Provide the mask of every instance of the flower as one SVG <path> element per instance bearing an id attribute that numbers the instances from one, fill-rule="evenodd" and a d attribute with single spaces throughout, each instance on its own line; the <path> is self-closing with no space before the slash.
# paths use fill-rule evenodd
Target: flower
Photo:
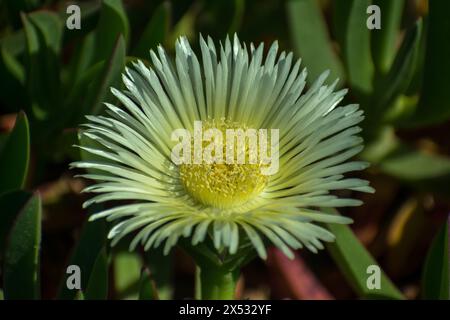
<path id="1" fill-rule="evenodd" d="M 361 205 L 359 200 L 338 198 L 329 191 L 343 189 L 367 192 L 373 192 L 367 181 L 355 178 L 344 178 L 343 173 L 365 169 L 369 164 L 358 161 L 347 161 L 362 150 L 362 139 L 357 135 L 361 130 L 357 125 L 364 117 L 357 105 L 338 106 L 348 90 L 335 91 L 337 81 L 330 85 L 323 84 L 329 73 L 325 72 L 305 91 L 307 69 L 300 70 L 300 60 L 295 62 L 292 53 L 278 53 L 278 43 L 273 43 L 264 59 L 263 45 L 249 47 L 235 36 L 232 42 L 228 38 L 217 49 L 209 36 L 207 41 L 200 37 L 201 63 L 185 37 L 177 39 L 175 61 L 171 60 L 162 47 L 150 52 L 152 68 L 139 61 L 122 76 L 126 91 L 111 89 L 121 106 L 106 103 L 107 115 L 87 116 L 88 122 L 79 134 L 94 143 L 78 146 L 96 159 L 73 162 L 72 167 L 89 169 L 83 176 L 97 182 L 83 191 L 98 194 L 84 203 L 84 207 L 105 201 L 122 200 L 121 204 L 94 214 L 90 219 L 106 218 L 115 223 L 108 236 L 114 244 L 129 233 L 135 233 L 129 249 L 141 244 L 147 249 L 163 245 L 166 253 L 183 237 L 189 237 L 194 246 L 210 236 L 216 248 L 235 254 L 244 239 L 252 244 L 261 258 L 266 258 L 265 239 L 292 257 L 292 249 L 305 247 L 314 252 L 323 248 L 322 241 L 334 241 L 334 235 L 316 222 L 344 224 L 352 222 L 349 218 L 324 212 L 322 208 Z M 229 129 L 279 129 L 279 140 L 276 145 L 279 164 L 279 170 L 271 175 L 263 175 L 260 170 L 265 164 L 191 163 L 175 164 L 171 156 L 174 146 L 173 131 L 181 128 L 193 132 L 195 121 L 201 121 L 208 128 L 215 128 L 224 134 Z M 245 149 L 246 156 L 250 157 L 249 150 Z"/>

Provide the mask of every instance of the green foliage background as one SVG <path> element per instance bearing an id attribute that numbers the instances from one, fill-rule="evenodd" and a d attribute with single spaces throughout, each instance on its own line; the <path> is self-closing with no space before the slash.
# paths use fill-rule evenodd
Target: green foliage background
<path id="1" fill-rule="evenodd" d="M 377 190 L 376 195 L 364 196 L 365 206 L 341 212 L 350 216 L 357 222 L 351 228 L 343 226 L 328 226 L 337 236 L 337 242 L 328 246 L 328 252 L 315 256 L 303 251 L 289 264 L 274 251 L 265 265 L 257 260 L 246 267 L 238 297 L 311 299 L 330 298 L 449 299 L 448 214 L 450 210 L 450 36 L 450 1 L 432 0 L 288 0 L 220 0 L 125 1 L 115 0 L 70 2 L 45 0 L 5 0 L 0 2 L 0 280 L 1 295 L 6 299 L 60 298 L 65 299 L 149 299 L 193 296 L 193 262 L 179 251 L 165 258 L 159 251 L 130 253 L 125 251 L 126 243 L 112 250 L 107 243 L 105 222 L 85 223 L 87 214 L 80 206 L 86 196 L 79 194 L 86 182 L 74 177 L 66 165 L 81 156 L 72 145 L 77 143 L 77 127 L 87 114 L 103 113 L 103 102 L 115 102 L 109 91 L 110 86 L 120 87 L 120 76 L 125 66 L 139 58 L 149 65 L 149 50 L 161 44 L 173 53 L 174 41 L 180 35 L 186 35 L 195 47 L 200 33 L 219 39 L 237 32 L 241 40 L 253 43 L 278 41 L 283 50 L 294 51 L 308 69 L 310 81 L 327 68 L 331 71 L 331 79 L 340 78 L 340 86 L 349 88 L 347 103 L 359 103 L 365 112 L 364 135 L 367 147 L 361 157 L 373 164 L 365 176 Z M 68 290 L 65 285 L 67 265 L 78 264 L 83 271 L 81 291 Z M 367 266 L 378 263 L 383 267 L 382 288 L 374 291 L 366 288 Z M 66 29 L 67 6 L 73 2 L 81 6 L 81 30 Z M 376 3 L 381 9 L 381 30 L 370 30 L 366 27 L 367 7 Z M 305 267 L 309 272 L 298 272 L 299 265 Z"/>

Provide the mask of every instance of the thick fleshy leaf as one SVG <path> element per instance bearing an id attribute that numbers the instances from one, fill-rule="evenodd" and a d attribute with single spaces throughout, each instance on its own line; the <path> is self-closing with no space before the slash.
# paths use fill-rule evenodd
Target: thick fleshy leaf
<path id="1" fill-rule="evenodd" d="M 401 142 L 395 135 L 392 128 L 385 128 L 374 142 L 368 145 L 361 155 L 362 159 L 370 162 L 375 167 L 384 173 L 392 176 L 403 182 L 422 190 L 435 192 L 444 195 L 450 194 L 448 186 L 450 182 L 450 159 L 444 156 L 413 148 Z"/>
<path id="2" fill-rule="evenodd" d="M 104 0 L 102 4 L 99 21 L 96 32 L 96 40 L 97 46 L 95 62 L 108 59 L 110 58 L 111 54 L 117 46 L 117 40 L 119 36 L 123 36 L 125 47 L 127 42 L 129 33 L 129 22 L 121 0 Z"/>
<path id="3" fill-rule="evenodd" d="M 370 254 L 359 241 L 349 227 L 345 225 L 331 224 L 326 224 L 326 226 L 336 237 L 335 242 L 327 243 L 327 248 L 331 255 L 343 274 L 359 296 L 363 298 L 403 299 L 401 292 L 393 285 L 391 281 L 384 273 L 380 268 L 380 288 L 369 289 L 368 283 L 368 279 L 371 274 L 368 270 L 369 266 L 375 266 L 379 267 L 377 263 Z M 330 213 L 338 213 L 334 210 L 330 210 Z"/>
<path id="4" fill-rule="evenodd" d="M 40 5 L 41 1 L 42 0 L 6 0 L 6 7 L 8 10 L 8 18 L 12 24 L 16 27 L 20 26 L 20 13 L 23 12 L 29 12 L 35 9 Z"/>
<path id="5" fill-rule="evenodd" d="M 89 278 L 89 281 L 86 289 L 83 293 L 83 299 L 88 300 L 103 300 L 107 298 L 108 294 L 108 278 L 109 273 L 107 256 L 105 248 L 103 248 L 98 255 Z"/>
<path id="6" fill-rule="evenodd" d="M 78 290 L 76 294 L 75 300 L 85 300 L 84 294 L 82 290 Z"/>
<path id="7" fill-rule="evenodd" d="M 21 105 L 26 105 L 26 99 L 23 95 L 25 79 L 25 69 L 14 52 L 15 48 L 8 49 L 9 45 L 2 42 L 0 45 L 0 80 L 2 84 L 2 90 L 0 90 L 0 102 L 2 102 L 5 109 L 4 112 L 18 112 Z M 22 42 L 25 43 L 22 32 Z"/>
<path id="8" fill-rule="evenodd" d="M 84 119 L 84 117 L 93 107 L 87 103 L 90 97 L 88 93 L 92 91 L 94 87 L 98 86 L 97 79 L 100 79 L 105 69 L 105 62 L 101 61 L 91 67 L 83 73 L 70 90 L 67 98 L 65 107 L 67 110 L 65 117 L 64 123 L 70 126 L 74 126 Z"/>
<path id="9" fill-rule="evenodd" d="M 16 81 L 21 85 L 24 83 L 25 79 L 25 71 L 21 63 L 15 58 L 13 54 L 8 51 L 5 47 L 1 47 L 2 63 L 2 65 L 15 81 Z"/>
<path id="10" fill-rule="evenodd" d="M 28 121 L 25 113 L 21 112 L 17 116 L 15 125 L 12 131 L 7 138 L 0 151 L 0 194 L 9 190 L 18 189 L 22 188 L 24 185 L 28 170 L 30 142 Z"/>
<path id="11" fill-rule="evenodd" d="M 408 30 L 400 48 L 397 53 L 394 61 L 387 75 L 377 80 L 375 86 L 373 97 L 371 102 L 371 106 L 367 111 L 367 115 L 365 125 L 369 130 L 378 128 L 380 124 L 396 122 L 410 116 L 415 107 L 416 103 L 413 98 L 411 101 L 404 97 L 410 86 L 416 73 L 419 64 L 420 50 L 420 45 L 423 43 L 422 38 L 422 21 L 418 20 L 413 27 Z"/>
<path id="12" fill-rule="evenodd" d="M 124 38 L 120 35 L 116 40 L 115 44 L 104 65 L 101 73 L 90 85 L 87 95 L 87 99 L 86 104 L 88 108 L 84 114 L 96 114 L 101 111 L 103 102 L 111 102 L 112 95 L 110 92 L 110 87 L 118 84 L 125 65 L 125 59 L 126 51 Z"/>
<path id="13" fill-rule="evenodd" d="M 389 221 L 383 229 L 386 247 L 389 248 L 383 256 L 384 267 L 392 274 L 396 275 L 400 275 L 408 269 L 413 267 L 410 260 L 416 253 L 418 244 L 423 237 L 422 235 L 428 226 L 428 218 L 423 206 L 425 199 L 419 195 L 415 195 L 415 197 L 410 197 L 406 200 L 400 203 L 398 209 L 389 210 Z"/>
<path id="14" fill-rule="evenodd" d="M 244 0 L 235 0 L 233 1 L 234 9 L 234 14 L 228 32 L 228 34 L 233 34 L 239 31 L 240 28 L 242 23 L 245 11 L 246 1 Z"/>
<path id="15" fill-rule="evenodd" d="M 114 275 L 116 290 L 119 299 L 137 299 L 138 297 L 139 284 L 141 276 L 142 261 L 138 255 L 134 253 L 130 252 L 119 252 L 114 259 Z"/>
<path id="16" fill-rule="evenodd" d="M 48 120 L 55 115 L 55 110 L 60 109 L 62 96 L 61 92 L 59 56 L 62 33 L 62 22 L 57 14 L 47 11 L 38 11 L 27 15 L 22 14 L 22 19 L 24 27 L 27 47 L 27 72 L 26 83 L 31 101 L 31 108 L 32 112 L 27 115 L 38 120 Z M 47 129 L 44 126 L 43 130 Z"/>
<path id="17" fill-rule="evenodd" d="M 99 220 L 92 222 L 87 222 L 82 232 L 78 243 L 74 251 L 70 260 L 69 265 L 78 265 L 82 273 L 81 282 L 81 289 L 85 295 L 88 286 L 96 264 L 99 255 L 104 248 L 106 240 L 106 226 L 104 221 Z M 59 299 L 73 300 L 78 292 L 68 289 L 66 285 L 67 278 L 70 274 L 65 274 L 62 281 L 60 291 L 58 295 Z"/>
<path id="18" fill-rule="evenodd" d="M 397 54 L 390 70 L 386 77 L 383 81 L 379 81 L 375 93 L 376 101 L 373 107 L 378 112 L 385 110 L 391 106 L 391 105 L 398 96 L 406 91 L 412 79 L 414 74 L 418 56 L 422 29 L 422 21 L 420 20 L 410 29 L 409 29 Z"/>
<path id="19" fill-rule="evenodd" d="M 414 122 L 421 125 L 424 125 L 443 122 L 450 118 L 450 53 L 450 41 L 447 40 L 450 33 L 450 25 L 448 15 L 450 11 L 450 1 L 429 1 L 429 12 L 427 34 L 427 41 L 424 76 L 423 83 L 423 88 L 417 114 L 414 118 Z"/>
<path id="20" fill-rule="evenodd" d="M 40 294 L 39 281 L 39 255 L 41 236 L 41 203 L 40 196 L 36 194 L 23 206 L 9 234 L 7 241 L 4 260 L 3 277 L 3 284 L 5 299 L 38 299 Z"/>
<path id="21" fill-rule="evenodd" d="M 3 255 L 8 234 L 13 225 L 14 222 L 20 212 L 27 204 L 33 196 L 32 193 L 19 190 L 8 192 L 0 195 L 0 206 L 1 210 L 0 215 L 0 261 Z"/>
<path id="22" fill-rule="evenodd" d="M 381 74 L 386 74 L 390 68 L 394 59 L 396 50 L 396 42 L 398 37 L 400 25 L 404 7 L 404 0 L 374 0 L 373 4 L 380 6 L 381 16 L 381 29 L 377 29 L 371 30 L 371 34 L 372 52 L 373 60 L 377 70 Z"/>
<path id="23" fill-rule="evenodd" d="M 150 271 L 146 268 L 145 267 L 142 271 L 140 280 L 139 289 L 139 300 L 153 300 L 158 299 L 158 295 L 157 293 L 155 284 L 151 276 L 151 275 Z"/>
<path id="24" fill-rule="evenodd" d="M 21 29 L 16 31 L 9 34 L 3 36 L 0 40 L 0 46 L 5 49 L 13 55 L 16 56 L 23 53 L 26 50 L 25 33 L 23 29 Z"/>
<path id="25" fill-rule="evenodd" d="M 403 145 L 399 147 L 380 162 L 380 166 L 383 171 L 398 178 L 403 180 L 416 181 L 436 178 L 448 176 L 450 173 L 450 159 L 442 156 L 430 154 L 423 151 L 414 150 Z"/>
<path id="26" fill-rule="evenodd" d="M 69 66 L 69 70 L 67 74 L 67 81 L 66 81 L 68 88 L 66 90 L 70 92 L 72 89 L 88 71 L 92 66 L 93 61 L 96 49 L 96 42 L 95 33 L 91 32 L 76 43 L 75 49 L 71 60 Z"/>
<path id="27" fill-rule="evenodd" d="M 156 48 L 157 44 L 162 44 L 167 36 L 169 31 L 170 15 L 170 6 L 168 2 L 164 2 L 157 7 L 150 20 L 144 30 L 136 46 L 133 51 L 133 55 L 140 58 L 149 59 L 149 50 Z"/>
<path id="28" fill-rule="evenodd" d="M 104 102 L 112 102 L 113 98 L 110 92 L 110 87 L 114 87 L 118 84 L 125 65 L 125 44 L 122 36 L 119 36 L 115 46 L 108 60 L 99 62 L 87 69 L 73 87 L 67 99 L 66 109 L 68 109 L 66 117 L 69 124 L 76 125 L 85 120 L 85 115 L 97 114 L 102 110 Z"/>
<path id="29" fill-rule="evenodd" d="M 450 218 L 448 218 L 443 225 L 434 239 L 428 252 L 424 268 L 422 284 L 422 294 L 425 299 L 437 299 L 446 300 L 450 299 L 450 291 L 449 272 L 450 268 L 449 263 L 449 230 Z"/>
<path id="30" fill-rule="evenodd" d="M 360 155 L 361 159 L 365 160 L 372 164 L 377 164 L 389 154 L 394 151 L 398 148 L 399 142 L 395 134 L 393 127 L 389 126 L 383 126 L 377 133 L 377 134 L 373 140 L 366 144 L 365 148 Z"/>
<path id="31" fill-rule="evenodd" d="M 290 32 L 294 50 L 303 59 L 303 63 L 308 69 L 310 81 L 313 81 L 325 70 L 330 68 L 331 74 L 329 78 L 332 82 L 337 78 L 341 79 L 341 83 L 345 82 L 344 71 L 342 65 L 334 51 L 330 41 L 325 22 L 317 2 L 313 0 L 289 0 L 286 5 L 287 14 Z"/>
<path id="32" fill-rule="evenodd" d="M 197 20 L 197 17 L 199 13 L 195 6 L 191 6 L 176 23 L 171 29 L 170 35 L 166 38 L 166 42 L 168 46 L 166 49 L 174 49 L 174 45 L 176 41 L 180 36 L 184 36 L 188 39 L 193 39 L 197 35 L 195 29 L 195 24 Z"/>
<path id="33" fill-rule="evenodd" d="M 374 69 L 371 54 L 370 40 L 371 32 L 366 26 L 367 15 L 366 10 L 370 4 L 370 0 L 337 0 L 333 2 L 335 11 L 334 17 L 335 21 L 335 25 L 338 25 L 340 32 L 338 39 L 341 45 L 348 74 L 348 80 L 355 94 L 364 95 L 368 95 L 372 90 L 372 85 Z"/>
<path id="34" fill-rule="evenodd" d="M 154 296 L 157 292 L 158 299 L 167 300 L 172 298 L 173 290 L 173 285 L 172 281 L 173 275 L 173 268 L 174 258 L 172 254 L 164 255 L 162 249 L 158 248 L 156 249 L 152 249 L 147 252 L 144 257 L 145 263 L 147 267 L 151 273 L 151 278 L 152 282 L 155 286 L 154 291 L 155 289 Z"/>

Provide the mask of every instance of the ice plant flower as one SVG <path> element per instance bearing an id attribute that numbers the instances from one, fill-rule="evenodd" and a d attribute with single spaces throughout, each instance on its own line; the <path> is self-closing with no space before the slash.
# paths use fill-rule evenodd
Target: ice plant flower
<path id="1" fill-rule="evenodd" d="M 335 90 L 337 81 L 330 85 L 324 84 L 329 72 L 325 72 L 306 90 L 307 69 L 302 69 L 300 60 L 295 61 L 292 53 L 278 53 L 278 43 L 272 43 L 265 56 L 262 44 L 257 47 L 243 43 L 235 36 L 216 47 L 211 38 L 200 38 L 201 57 L 195 54 L 186 38 L 182 37 L 176 41 L 176 55 L 173 61 L 160 45 L 155 52 L 150 50 L 151 68 L 139 60 L 123 74 L 123 80 L 126 90 L 111 89 L 119 104 L 106 104 L 107 115 L 87 116 L 88 122 L 79 134 L 92 142 L 79 147 L 94 157 L 74 163 L 74 167 L 88 169 L 83 176 L 97 182 L 84 190 L 97 194 L 83 205 L 121 200 L 119 204 L 92 215 L 90 219 L 106 218 L 116 223 L 109 233 L 113 245 L 126 235 L 133 234 L 131 249 L 141 244 L 146 249 L 163 246 L 166 253 L 184 237 L 194 246 L 209 238 L 216 249 L 231 255 L 236 254 L 244 241 L 251 244 L 261 258 L 266 258 L 266 244 L 270 242 L 292 258 L 293 250 L 305 247 L 314 252 L 323 248 L 322 242 L 335 240 L 333 234 L 317 223 L 346 224 L 352 222 L 349 218 L 324 212 L 323 208 L 360 205 L 362 201 L 338 197 L 331 191 L 343 189 L 366 192 L 373 192 L 367 181 L 356 178 L 345 178 L 344 173 L 365 169 L 367 163 L 349 160 L 363 149 L 358 123 L 363 120 L 363 112 L 355 105 L 338 106 L 348 90 Z M 174 130 L 185 129 L 193 133 L 195 121 L 202 121 L 203 125 L 224 133 L 229 129 L 279 129 L 277 149 L 279 169 L 271 175 L 263 175 L 260 169 L 264 164 L 194 163 L 175 164 L 170 155 L 178 142 L 173 139 Z"/>

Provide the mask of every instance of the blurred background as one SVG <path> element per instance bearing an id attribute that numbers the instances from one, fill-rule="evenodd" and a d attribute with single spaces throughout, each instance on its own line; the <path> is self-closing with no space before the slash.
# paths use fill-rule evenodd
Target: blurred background
<path id="1" fill-rule="evenodd" d="M 195 266 L 189 256 L 176 249 L 167 258 L 158 251 L 128 253 L 126 239 L 112 249 L 105 239 L 105 222 L 85 223 L 90 212 L 81 207 L 88 196 L 80 193 L 88 182 L 73 176 L 80 172 L 68 170 L 68 164 L 82 157 L 73 144 L 77 144 L 77 128 L 87 114 L 103 113 L 102 102 L 115 102 L 109 91 L 110 86 L 120 87 L 120 75 L 124 67 L 139 58 L 151 66 L 148 52 L 160 43 L 173 54 L 175 38 L 186 35 L 197 52 L 199 34 L 210 35 L 216 42 L 237 33 L 242 41 L 265 44 L 265 49 L 277 39 L 281 50 L 292 51 L 309 70 L 309 82 L 326 69 L 331 70 L 330 82 L 339 77 L 341 86 L 350 88 L 345 103 L 359 103 L 367 115 L 362 125 L 366 146 L 361 158 L 371 162 L 371 167 L 359 175 L 370 181 L 377 193 L 351 195 L 365 201 L 361 207 L 340 210 L 356 222 L 348 228 L 334 230 L 338 241 L 318 254 L 300 250 L 293 261 L 272 248 L 267 261 L 255 260 L 245 267 L 238 286 L 238 297 L 254 299 L 352 299 L 363 298 L 448 299 L 448 261 L 450 193 L 450 2 L 441 0 L 285 0 L 174 0 L 170 1 L 116 0 L 95 1 L 3 0 L 0 4 L 0 286 L 0 297 L 10 298 L 75 299 L 162 299 L 194 297 Z M 377 263 L 382 269 L 382 289 L 375 294 L 366 287 L 367 267 Z M 78 264 L 82 271 L 81 290 L 68 290 L 65 285 L 67 265 Z M 380 10 L 381 29 L 368 29 L 368 19 L 377 19 L 377 9 L 369 5 L 377 5 Z M 73 3 L 80 8 L 80 29 L 75 28 L 77 8 L 66 10 Z"/>

